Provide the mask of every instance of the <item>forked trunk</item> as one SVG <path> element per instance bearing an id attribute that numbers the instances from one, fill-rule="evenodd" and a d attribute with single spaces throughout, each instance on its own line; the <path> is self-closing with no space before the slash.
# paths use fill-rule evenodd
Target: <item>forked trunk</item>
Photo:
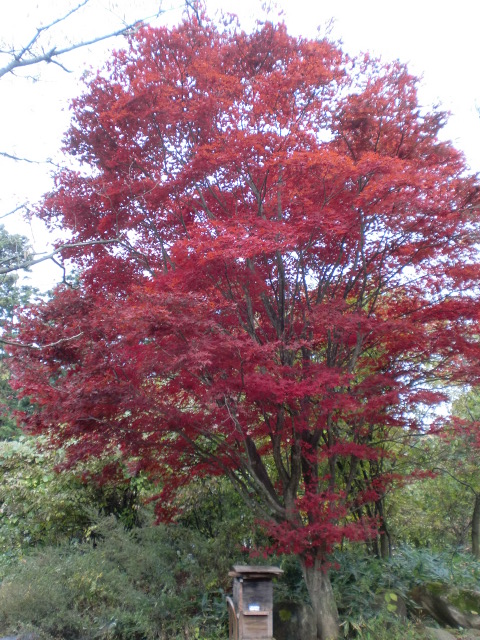
<path id="1" fill-rule="evenodd" d="M 339 636 L 339 626 L 338 613 L 328 571 L 322 564 L 321 559 L 316 559 L 313 565 L 307 566 L 304 560 L 300 559 L 303 573 L 311 601 L 316 623 L 318 640 L 336 640 Z"/>

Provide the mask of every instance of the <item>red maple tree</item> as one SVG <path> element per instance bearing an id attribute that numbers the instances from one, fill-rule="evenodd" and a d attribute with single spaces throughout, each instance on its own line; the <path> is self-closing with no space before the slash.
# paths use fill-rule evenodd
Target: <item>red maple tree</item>
<path id="1" fill-rule="evenodd" d="M 441 112 L 428 113 L 417 104 L 416 81 L 400 63 L 385 65 L 366 56 L 352 61 L 330 42 L 291 37 L 283 25 L 261 24 L 249 35 L 232 24 L 216 26 L 205 16 L 193 16 L 172 29 L 142 29 L 132 37 L 128 51 L 119 51 L 73 104 L 73 119 L 65 150 L 83 164 L 79 170 L 59 172 L 55 190 L 45 200 L 39 213 L 51 226 L 69 230 L 74 246 L 68 256 L 81 270 L 81 282 L 76 289 L 60 288 L 53 299 L 26 313 L 18 338 L 32 349 L 19 348 L 14 364 L 16 386 L 39 407 L 26 421 L 26 427 L 67 445 L 71 460 L 114 451 L 164 483 L 158 509 L 166 513 L 177 489 L 197 475 L 227 475 L 248 502 L 260 512 L 277 549 L 299 555 L 314 608 L 320 640 L 338 636 L 338 618 L 328 572 L 328 554 L 341 539 L 366 539 L 380 522 L 364 518 L 368 505 L 380 501 L 391 480 L 388 438 L 420 429 L 416 409 L 444 401 L 439 385 L 478 380 L 479 346 L 478 182 L 468 175 L 463 155 L 437 137 L 446 119 Z"/>

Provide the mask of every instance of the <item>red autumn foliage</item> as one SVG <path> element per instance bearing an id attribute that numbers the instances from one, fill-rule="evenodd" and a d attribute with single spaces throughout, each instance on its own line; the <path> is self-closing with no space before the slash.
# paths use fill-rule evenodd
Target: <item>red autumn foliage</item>
<path id="1" fill-rule="evenodd" d="M 78 289 L 60 288 L 53 299 L 24 315 L 19 340 L 40 348 L 14 351 L 15 386 L 39 406 L 25 421 L 26 428 L 68 445 L 70 460 L 121 452 L 134 470 L 143 469 L 165 483 L 160 509 L 170 506 L 176 490 L 196 475 L 226 475 L 268 523 L 277 548 L 298 553 L 305 565 L 322 563 L 336 541 L 368 536 L 374 523 L 364 518 L 363 505 L 379 499 L 396 476 L 388 440 L 421 427 L 415 417 L 418 406 L 434 406 L 445 398 L 437 389 L 446 383 L 476 383 L 480 373 L 478 262 L 478 182 L 468 174 L 463 156 L 439 136 L 445 114 L 425 112 L 417 102 L 416 81 L 400 63 L 382 64 L 367 57 L 351 62 L 331 42 L 290 37 L 283 25 L 262 24 L 251 34 L 192 18 L 172 29 L 141 29 L 73 103 L 73 121 L 64 146 L 84 169 L 59 172 L 55 190 L 45 199 L 39 214 L 52 226 L 68 230 L 76 243 L 119 238 L 119 244 L 72 247 L 69 258 L 83 271 Z"/>

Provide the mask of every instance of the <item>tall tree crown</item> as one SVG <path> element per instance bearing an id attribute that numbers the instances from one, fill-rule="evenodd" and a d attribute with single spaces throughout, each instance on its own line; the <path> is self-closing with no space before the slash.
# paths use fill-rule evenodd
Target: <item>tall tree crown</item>
<path id="1" fill-rule="evenodd" d="M 365 537 L 375 523 L 369 505 L 376 504 L 395 475 L 395 459 L 387 443 L 421 427 L 415 418 L 415 408 L 443 401 L 437 383 L 478 380 L 478 183 L 467 174 L 463 155 L 438 137 L 445 115 L 423 110 L 417 100 L 416 81 L 400 63 L 384 64 L 365 56 L 353 62 L 329 41 L 292 38 L 283 25 L 264 24 L 248 35 L 231 24 L 219 28 L 207 19 L 192 18 L 171 29 L 141 29 L 73 103 L 73 121 L 64 148 L 84 165 L 81 170 L 60 172 L 54 192 L 47 196 L 39 212 L 49 223 L 71 231 L 73 241 L 117 240 L 112 244 L 73 247 L 69 257 L 84 270 L 79 289 L 58 291 L 55 298 L 31 311 L 23 323 L 22 340 L 37 347 L 23 352 L 16 365 L 17 386 L 40 405 L 26 426 L 68 443 L 71 459 L 120 449 L 135 469 L 145 469 L 164 479 L 162 509 L 176 489 L 194 474 L 227 474 L 247 501 L 260 510 L 279 546 L 312 561 L 323 557 L 339 539 Z"/>

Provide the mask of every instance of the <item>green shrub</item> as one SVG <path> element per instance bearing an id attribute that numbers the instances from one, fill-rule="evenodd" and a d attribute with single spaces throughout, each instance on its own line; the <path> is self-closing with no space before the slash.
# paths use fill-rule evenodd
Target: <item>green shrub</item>
<path id="1" fill-rule="evenodd" d="M 65 451 L 40 448 L 42 441 L 37 438 L 20 437 L 17 441 L 0 442 L 0 470 L 2 481 L 0 488 L 0 549 L 4 551 L 16 549 L 21 553 L 24 549 L 42 545 L 57 544 L 71 540 L 82 540 L 92 533 L 92 525 L 97 519 L 99 514 L 115 515 L 128 529 L 140 525 L 140 492 L 145 480 L 141 477 L 130 478 L 121 464 L 113 458 L 107 462 L 93 460 L 71 469 L 63 469 L 60 473 L 55 468 L 65 460 Z M 102 474 L 108 471 L 111 477 L 105 479 Z"/>
<path id="2" fill-rule="evenodd" d="M 55 544 L 66 538 L 77 536 L 87 528 L 91 522 L 91 503 L 79 479 L 72 473 L 56 474 L 54 467 L 60 460 L 55 452 L 41 452 L 37 447 L 37 441 L 30 438 L 21 438 L 17 441 L 0 442 L 0 468 L 2 479 L 0 487 L 0 549 L 6 550 L 26 548 L 39 544 Z"/>
<path id="3" fill-rule="evenodd" d="M 296 556 L 289 555 L 279 558 L 277 563 L 284 572 L 276 581 L 274 589 L 274 597 L 277 602 L 297 602 L 295 603 L 309 602 L 309 596 L 303 576 L 299 561 Z"/>
<path id="4" fill-rule="evenodd" d="M 435 553 L 427 549 L 404 547 L 396 551 L 392 558 L 383 561 L 368 555 L 360 548 L 339 552 L 332 558 L 338 569 L 332 573 L 332 580 L 345 635 L 367 639 L 392 640 L 397 637 L 394 633 L 399 633 L 398 638 L 417 638 L 415 628 L 403 625 L 393 612 L 389 611 L 388 603 L 383 602 L 385 594 L 394 593 L 403 598 L 410 614 L 414 618 L 417 612 L 416 604 L 408 597 L 412 589 L 418 584 L 439 582 L 476 590 L 480 589 L 480 567 L 473 557 L 455 552 Z M 381 630 L 388 628 L 389 632 L 381 636 Z"/>
<path id="5" fill-rule="evenodd" d="M 226 638 L 226 610 L 220 576 L 226 576 L 233 560 L 230 552 L 220 549 L 213 541 L 205 541 L 196 532 L 177 526 L 147 527 L 129 534 L 111 517 L 98 524 L 96 533 L 103 539 L 95 546 L 86 543 L 45 548 L 29 555 L 4 569 L 4 580 L 0 587 L 0 628 L 11 633 L 28 627 L 40 630 L 47 637 L 75 640 L 112 639 L 136 640 L 206 638 L 213 640 Z"/>
<path id="6" fill-rule="evenodd" d="M 345 637 L 353 636 L 359 640 L 429 640 L 429 636 L 417 625 L 408 621 L 401 621 L 397 620 L 393 621 L 388 617 L 379 615 L 368 620 L 359 619 L 353 622 L 348 621 L 343 623 L 342 628 Z"/>

